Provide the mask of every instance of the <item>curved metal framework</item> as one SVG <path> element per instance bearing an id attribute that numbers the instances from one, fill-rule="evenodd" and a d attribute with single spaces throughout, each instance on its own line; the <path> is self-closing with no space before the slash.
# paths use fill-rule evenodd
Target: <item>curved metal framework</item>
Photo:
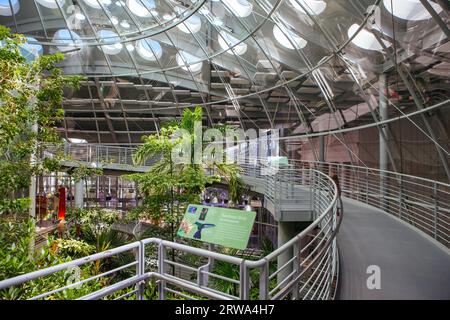
<path id="1" fill-rule="evenodd" d="M 285 139 L 309 138 L 319 135 L 335 136 L 348 152 L 353 165 L 366 165 L 355 158 L 348 136 L 352 132 L 368 126 L 376 126 L 385 141 L 379 103 L 385 89 L 390 118 L 404 118 L 435 147 L 436 157 L 450 180 L 447 121 L 449 90 L 448 66 L 450 61 L 449 18 L 448 5 L 439 0 L 363 0 L 291 0 L 233 1 L 93 0 L 33 0 L 31 5 L 24 5 L 24 0 L 6 0 L 1 2 L 0 23 L 28 36 L 30 44 L 39 44 L 44 53 L 70 49 L 62 66 L 66 74 L 84 74 L 87 78 L 80 91 L 69 93 L 64 104 L 66 117 L 60 133 L 66 138 L 84 139 L 90 142 L 126 145 L 138 143 L 142 135 L 157 132 L 162 122 L 180 115 L 183 108 L 201 105 L 205 110 L 205 122 L 208 126 L 223 123 L 244 128 L 283 129 Z M 395 144 L 388 147 L 391 168 L 400 170 L 403 164 L 394 155 L 404 153 L 401 137 L 395 137 Z M 54 37 L 62 29 L 70 30 L 60 40 Z M 386 77 L 386 88 L 379 88 L 382 77 Z M 319 151 L 313 150 L 315 160 L 319 160 Z M 40 54 L 31 50 L 30 57 Z M 142 46 L 148 51 L 142 55 Z M 411 114 L 420 114 L 419 120 Z"/>

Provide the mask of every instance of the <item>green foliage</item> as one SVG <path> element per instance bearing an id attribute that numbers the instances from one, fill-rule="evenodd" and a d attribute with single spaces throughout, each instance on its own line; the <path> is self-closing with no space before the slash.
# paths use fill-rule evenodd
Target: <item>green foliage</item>
<path id="1" fill-rule="evenodd" d="M 112 225 L 118 218 L 118 212 L 96 208 L 77 210 L 83 222 L 81 238 L 56 239 L 51 236 L 46 243 L 36 252 L 30 250 L 36 228 L 32 219 L 14 218 L 10 216 L 6 216 L 0 219 L 0 242 L 2 246 L 0 253 L 0 279 L 2 280 L 49 267 L 58 264 L 123 245 L 131 241 L 126 235 L 112 229 Z M 6 290 L 0 290 L 0 299 L 24 299 L 65 286 L 75 280 L 70 271 L 62 271 L 49 276 L 40 278 Z M 79 288 L 68 289 L 50 296 L 45 299 L 73 299 L 97 290 L 113 282 L 121 280 L 134 274 L 134 269 L 128 268 L 112 275 L 88 282 Z M 134 257 L 131 251 L 81 266 L 78 272 L 79 280 L 87 278 L 100 273 L 134 261 Z"/>
<path id="2" fill-rule="evenodd" d="M 76 209 L 75 215 L 77 216 L 81 231 L 80 238 L 86 245 L 78 249 L 84 249 L 91 250 L 90 253 L 96 253 L 101 252 L 127 244 L 133 239 L 121 232 L 113 229 L 113 225 L 119 220 L 120 212 L 118 211 L 99 208 L 92 208 L 88 209 Z M 128 263 L 132 262 L 134 258 L 132 254 L 127 252 L 108 258 L 96 261 L 93 268 L 97 272 L 110 270 Z M 127 269 L 113 275 L 109 280 L 113 278 L 124 278 L 128 275 L 129 277 L 131 271 Z M 70 239 L 67 241 L 71 244 L 78 244 Z M 90 254 L 85 252 L 84 256 Z"/>
<path id="3" fill-rule="evenodd" d="M 226 262 L 220 261 L 216 261 L 214 265 L 213 273 L 222 276 L 235 280 L 239 280 L 239 276 L 240 274 L 239 270 L 239 266 L 234 265 Z M 221 292 L 231 295 L 238 296 L 239 294 L 239 286 L 235 283 L 217 278 L 211 277 L 212 284 L 215 289 Z"/>
<path id="4" fill-rule="evenodd" d="M 229 263 L 221 261 L 216 261 L 214 264 L 213 273 L 220 275 L 227 278 L 232 279 L 239 281 L 240 279 L 240 270 L 239 266 Z M 239 296 L 239 287 L 237 284 L 217 278 L 211 277 L 210 280 L 214 289 L 226 293 L 230 295 Z M 259 277 L 260 273 L 259 269 L 251 269 L 249 274 L 250 286 L 250 296 L 251 300 L 259 298 L 259 289 L 256 285 L 259 281 Z M 237 255 L 237 249 L 224 249 L 222 253 L 224 253 L 233 256 Z M 256 258 L 253 256 L 249 256 L 245 255 L 240 257 L 246 260 L 253 260 Z"/>
<path id="5" fill-rule="evenodd" d="M 42 56 L 33 61 L 29 61 L 21 54 L 20 47 L 25 43 L 25 39 L 22 35 L 12 34 L 8 28 L 0 25 L 0 41 L 4 44 L 0 48 L 0 206 L 0 213 L 17 213 L 23 211 L 23 200 L 14 201 L 15 193 L 28 187 L 31 177 L 46 172 L 54 171 L 59 162 L 58 157 L 62 154 L 60 149 L 55 158 L 43 157 L 43 150 L 50 145 L 59 146 L 60 139 L 55 128 L 56 124 L 62 120 L 63 112 L 61 106 L 63 99 L 63 90 L 65 86 L 77 87 L 81 77 L 65 77 L 56 65 L 65 58 L 62 54 Z"/>
<path id="6" fill-rule="evenodd" d="M 250 189 L 246 186 L 241 177 L 240 174 L 242 170 L 238 165 L 233 164 L 229 164 L 223 163 L 225 164 L 216 164 L 216 168 L 220 175 L 224 179 L 228 186 L 229 196 L 231 201 L 235 203 L 239 203 L 243 194 Z"/>
<path id="7" fill-rule="evenodd" d="M 26 213 L 30 205 L 30 199 L 28 198 L 19 198 L 15 199 L 0 199 L 0 215 L 12 212 L 15 214 L 20 214 L 18 215 L 24 214 Z"/>
<path id="8" fill-rule="evenodd" d="M 65 257 L 78 258 L 84 257 L 94 253 L 95 247 L 81 240 L 71 239 L 57 239 L 51 242 L 52 246 L 56 252 L 60 255 Z"/>
<path id="9" fill-rule="evenodd" d="M 207 175 L 205 166 L 195 164 L 193 160 L 194 152 L 191 152 L 191 163 L 175 163 L 172 158 L 172 153 L 183 143 L 182 137 L 174 138 L 174 134 L 180 129 L 190 134 L 190 140 L 191 150 L 194 150 L 195 132 L 195 123 L 202 123 L 202 107 L 197 107 L 193 110 L 185 109 L 181 121 L 172 121 L 162 127 L 159 134 L 152 135 L 143 137 L 143 144 L 133 156 L 134 163 L 139 164 L 150 158 L 160 158 L 146 173 L 129 175 L 127 178 L 138 183 L 140 189 L 144 195 L 144 203 L 142 208 L 132 213 L 131 217 L 152 219 L 159 222 L 163 222 L 171 225 L 172 229 L 176 229 L 182 217 L 188 203 L 200 203 L 200 195 L 206 186 L 215 182 L 219 182 L 224 178 L 229 185 L 232 197 L 237 200 L 240 196 L 244 187 L 239 175 L 240 168 L 236 165 L 224 164 L 213 164 L 219 169 L 220 175 Z"/>
<path id="10" fill-rule="evenodd" d="M 97 228 L 107 228 L 111 227 L 114 223 L 118 221 L 120 216 L 120 212 L 115 210 L 101 208 L 99 207 L 93 207 L 95 208 L 83 209 L 78 208 L 74 209 L 74 215 L 78 216 L 80 223 L 84 226 L 93 226 Z"/>
<path id="11" fill-rule="evenodd" d="M 90 167 L 86 165 L 81 162 L 79 162 L 77 166 L 72 170 L 69 173 L 70 177 L 72 178 L 74 182 L 78 182 L 82 180 L 86 180 L 91 177 L 101 176 L 103 173 L 103 169 L 101 168 L 96 168 Z"/>
<path id="12" fill-rule="evenodd" d="M 262 256 L 264 257 L 268 255 L 274 251 L 275 249 L 273 244 L 269 237 L 265 236 L 262 239 L 261 248 L 262 252 Z"/>
<path id="13" fill-rule="evenodd" d="M 0 280 L 14 277 L 23 274 L 31 272 L 65 262 L 70 261 L 72 257 L 62 253 L 60 250 L 56 249 L 59 245 L 54 246 L 49 242 L 45 245 L 37 252 L 30 252 L 30 244 L 34 236 L 35 225 L 32 219 L 20 219 L 4 218 L 0 220 L 0 242 L 2 245 L 2 250 L 0 250 Z M 24 284 L 6 289 L 0 291 L 0 299 L 25 299 L 67 285 L 69 280 L 70 274 L 66 272 L 59 272 L 52 275 L 24 283 Z M 100 281 L 94 280 L 84 285 L 79 289 L 70 289 L 47 297 L 47 299 L 71 299 L 76 298 L 101 288 Z M 89 264 L 82 267 L 80 271 L 80 277 L 85 278 L 94 273 L 93 264 Z M 66 243 L 63 250 L 77 250 L 74 241 L 70 244 Z M 78 243 L 79 248 L 88 249 L 87 245 Z"/>

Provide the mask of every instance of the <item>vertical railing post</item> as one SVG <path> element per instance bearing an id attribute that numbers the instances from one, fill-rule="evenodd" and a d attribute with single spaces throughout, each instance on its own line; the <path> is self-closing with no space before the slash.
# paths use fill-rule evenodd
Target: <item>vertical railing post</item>
<path id="1" fill-rule="evenodd" d="M 310 195 L 310 210 L 312 214 L 313 212 L 313 196 L 314 188 L 312 180 L 312 175 L 313 171 L 310 167 L 309 172 L 309 179 L 310 189 L 309 187 Z"/>
<path id="2" fill-rule="evenodd" d="M 199 287 L 206 286 L 206 288 L 209 284 L 209 276 L 208 274 L 204 274 L 203 270 L 205 270 L 209 273 L 213 271 L 212 270 L 214 266 L 214 258 L 208 256 L 208 260 L 207 264 L 203 265 L 198 268 L 197 275 L 197 284 Z M 208 251 L 213 252 L 214 250 L 214 245 L 210 244 L 208 244 Z"/>
<path id="3" fill-rule="evenodd" d="M 259 299 L 262 300 L 266 300 L 270 297 L 268 297 L 269 281 L 269 261 L 266 260 L 264 264 L 262 265 L 259 278 Z"/>
<path id="4" fill-rule="evenodd" d="M 439 202 L 437 188 L 438 187 L 436 181 L 434 181 L 433 185 L 434 203 L 434 238 L 437 239 L 437 228 L 438 220 L 437 222 L 438 216 L 438 200 Z"/>
<path id="5" fill-rule="evenodd" d="M 248 300 L 249 298 L 249 279 L 248 268 L 245 262 L 247 261 L 243 260 L 240 264 L 240 295 L 239 295 L 241 300 Z"/>
<path id="6" fill-rule="evenodd" d="M 403 218 L 402 217 L 402 212 L 403 194 L 403 182 L 402 177 L 403 176 L 399 175 L 399 194 L 398 198 L 399 202 L 399 219 Z"/>
<path id="7" fill-rule="evenodd" d="M 145 265 L 145 247 L 141 240 L 140 242 L 139 240 L 139 245 L 138 250 L 136 254 L 136 259 L 137 263 L 136 268 L 136 275 L 141 277 L 144 273 Z M 137 300 L 143 300 L 144 292 L 144 283 L 145 282 L 141 281 L 140 282 L 136 284 L 136 290 L 137 290 L 136 294 Z"/>
<path id="8" fill-rule="evenodd" d="M 293 255 L 295 258 L 293 261 L 293 273 L 294 271 L 293 277 L 294 279 L 299 275 L 300 271 L 300 239 L 299 239 L 294 243 L 293 248 Z M 298 282 L 296 282 L 293 287 L 292 292 L 292 299 L 294 300 L 298 300 L 299 294 L 299 287 Z"/>
<path id="9" fill-rule="evenodd" d="M 165 248 L 163 243 L 160 243 L 158 247 L 158 272 L 159 274 L 164 275 L 165 271 Z M 165 300 L 165 281 L 163 280 L 159 280 L 158 285 L 158 296 L 159 300 Z"/>
<path id="10" fill-rule="evenodd" d="M 290 184 L 290 198 L 293 199 L 294 199 L 294 187 L 295 173 L 293 171 L 293 167 L 289 167 L 289 174 L 290 180 L 289 178 Z"/>
<path id="11" fill-rule="evenodd" d="M 275 192 L 276 196 L 275 200 L 276 204 L 276 210 L 279 212 L 281 212 L 281 207 L 280 203 L 281 195 L 281 184 L 280 173 L 279 171 L 275 173 Z"/>
<path id="12" fill-rule="evenodd" d="M 369 175 L 368 169 L 366 166 L 366 172 L 365 177 L 366 175 L 365 184 L 366 199 L 366 203 L 369 204 Z"/>

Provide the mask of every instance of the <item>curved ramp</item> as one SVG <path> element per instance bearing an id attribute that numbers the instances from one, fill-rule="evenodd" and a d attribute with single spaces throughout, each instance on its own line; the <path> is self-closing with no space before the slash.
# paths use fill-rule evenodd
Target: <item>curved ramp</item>
<path id="1" fill-rule="evenodd" d="M 344 216 L 338 236 L 338 240 L 340 259 L 340 287 L 337 297 L 342 299 L 450 299 L 450 257 L 449 250 L 438 245 L 404 223 L 378 209 L 353 200 L 344 199 Z M 369 265 L 376 265 L 380 267 L 381 279 L 381 288 L 369 290 L 367 286 L 367 279 L 371 274 L 366 273 Z"/>

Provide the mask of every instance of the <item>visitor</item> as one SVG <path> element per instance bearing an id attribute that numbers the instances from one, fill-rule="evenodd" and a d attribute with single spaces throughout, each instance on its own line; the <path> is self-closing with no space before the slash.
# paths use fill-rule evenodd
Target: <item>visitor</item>
<path id="1" fill-rule="evenodd" d="M 102 188 L 99 192 L 98 199 L 100 207 L 104 208 L 105 206 L 106 208 L 106 196 Z"/>

